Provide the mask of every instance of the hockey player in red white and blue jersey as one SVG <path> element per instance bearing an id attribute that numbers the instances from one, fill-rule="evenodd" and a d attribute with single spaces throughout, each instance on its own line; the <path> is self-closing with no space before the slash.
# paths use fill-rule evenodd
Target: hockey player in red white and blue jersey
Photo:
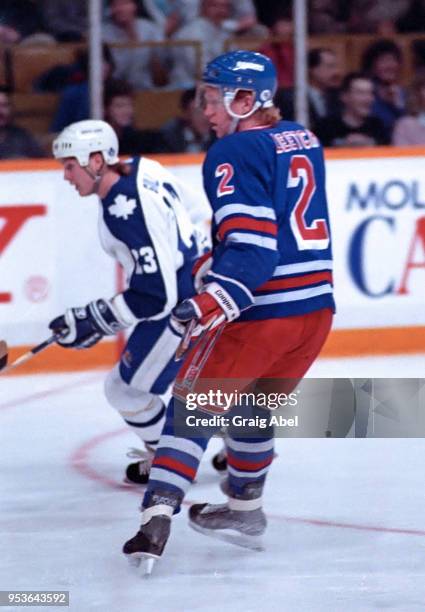
<path id="1" fill-rule="evenodd" d="M 204 186 L 213 210 L 213 230 L 214 244 L 212 256 L 198 268 L 199 293 L 175 306 L 172 319 L 175 325 L 198 330 L 207 327 L 211 335 L 215 326 L 220 325 L 221 333 L 196 380 L 241 380 L 255 386 L 262 380 L 302 379 L 319 353 L 330 330 L 334 306 L 332 283 L 332 256 L 330 227 L 325 189 L 325 173 L 322 147 L 313 133 L 297 123 L 282 121 L 272 101 L 276 88 L 276 73 L 272 62 L 262 54 L 236 50 L 216 58 L 205 69 L 199 95 L 203 110 L 218 138 L 207 154 L 203 168 Z M 172 515 L 178 511 L 214 428 L 196 429 L 186 435 L 175 436 L 173 424 L 187 409 L 176 384 L 175 398 L 170 403 L 163 433 L 155 455 L 143 504 L 142 525 L 137 535 L 125 544 L 124 551 L 132 560 L 160 557 L 167 540 Z M 262 505 L 262 493 L 267 472 L 273 458 L 273 432 L 270 427 L 266 433 L 252 429 L 252 437 L 238 437 L 238 431 L 229 427 L 227 442 L 228 475 L 222 488 L 229 500 L 222 505 L 198 504 L 190 507 L 189 518 L 192 528 L 207 534 L 228 539 L 255 549 L 266 526 Z M 189 352 L 177 380 L 184 384 L 193 370 L 197 349 L 196 345 Z M 209 414 L 221 413 L 215 404 L 202 409 Z M 198 392 L 202 387 L 196 385 L 189 390 Z"/>

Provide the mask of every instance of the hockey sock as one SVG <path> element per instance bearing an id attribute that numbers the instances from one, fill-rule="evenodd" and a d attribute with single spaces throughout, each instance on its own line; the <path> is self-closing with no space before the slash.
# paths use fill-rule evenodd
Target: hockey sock
<path id="1" fill-rule="evenodd" d="M 175 436 L 175 424 L 177 419 L 183 418 L 187 413 L 186 407 L 173 397 L 168 406 L 165 424 L 153 461 L 148 484 L 142 506 L 147 508 L 153 493 L 157 490 L 174 492 L 183 498 L 194 479 L 201 459 L 209 440 L 219 427 L 207 431 L 194 429 L 192 438 L 191 431 L 186 430 L 188 435 L 184 435 L 185 430 L 180 431 Z M 179 511 L 179 506 L 174 512 Z"/>
<path id="2" fill-rule="evenodd" d="M 274 439 L 270 438 L 266 439 L 262 438 L 238 438 L 226 437 L 228 482 L 229 490 L 237 495 L 241 495 L 245 486 L 250 483 L 264 481 L 273 458 L 274 454 Z"/>

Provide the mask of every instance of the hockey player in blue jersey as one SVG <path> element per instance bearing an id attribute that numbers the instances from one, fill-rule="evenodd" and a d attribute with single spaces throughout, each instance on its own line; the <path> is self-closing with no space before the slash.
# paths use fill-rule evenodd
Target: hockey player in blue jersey
<path id="1" fill-rule="evenodd" d="M 146 445 L 146 452 L 141 451 L 139 460 L 127 466 L 127 480 L 141 484 L 147 481 L 152 456 L 165 420 L 165 408 L 160 396 L 165 393 L 174 379 L 180 365 L 173 358 L 180 339 L 168 325 L 171 309 L 180 301 L 194 293 L 191 270 L 195 259 L 205 251 L 206 235 L 201 228 L 208 225 L 210 211 L 206 199 L 189 189 L 157 162 L 143 157 L 121 163 L 118 157 L 118 138 L 110 125 L 103 121 L 87 120 L 72 124 L 63 130 L 53 144 L 53 155 L 63 163 L 64 177 L 84 197 L 95 193 L 100 199 L 99 226 L 100 239 L 104 250 L 121 264 L 127 277 L 127 288 L 110 299 L 97 299 L 83 307 L 69 309 L 50 323 L 50 328 L 55 332 L 67 331 L 58 336 L 57 343 L 64 348 L 90 348 L 103 337 L 133 327 L 120 361 L 106 378 L 105 391 L 108 401 Z"/>
<path id="2" fill-rule="evenodd" d="M 213 256 L 201 267 L 202 285 L 198 293 L 174 307 L 172 321 L 188 330 L 226 323 L 199 375 L 198 380 L 229 379 L 245 381 L 301 379 L 319 353 L 330 330 L 334 306 L 332 284 L 332 258 L 330 228 L 325 189 L 325 175 L 322 146 L 312 132 L 297 123 L 282 121 L 273 101 L 276 85 L 276 73 L 272 62 L 261 54 L 245 51 L 233 51 L 218 57 L 207 65 L 199 91 L 202 108 L 218 138 L 207 154 L 203 168 L 204 186 L 213 210 Z M 162 553 L 169 534 L 172 515 L 177 512 L 192 481 L 212 431 L 174 435 L 173 419 L 185 412 L 185 403 L 180 400 L 181 385 L 176 385 L 163 433 L 156 451 L 143 503 L 142 524 L 138 533 L 123 546 L 131 561 L 147 558 L 150 566 Z M 273 458 L 273 432 L 261 433 L 251 429 L 253 437 L 238 437 L 236 432 L 228 432 L 227 447 L 228 474 L 222 489 L 229 499 L 223 505 L 195 504 L 189 511 L 190 526 L 206 534 L 226 538 L 230 530 L 232 542 L 255 548 L 267 524 L 262 508 L 262 494 L 266 475 Z M 196 345 L 188 354 L 177 380 L 184 383 L 193 370 L 197 349 Z M 211 414 L 220 411 L 212 404 L 202 409 Z"/>

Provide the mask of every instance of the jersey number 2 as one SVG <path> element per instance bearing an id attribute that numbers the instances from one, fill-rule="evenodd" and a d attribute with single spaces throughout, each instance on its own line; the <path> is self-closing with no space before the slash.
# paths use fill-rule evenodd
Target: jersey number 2
<path id="1" fill-rule="evenodd" d="M 229 184 L 234 175 L 234 171 L 233 166 L 229 163 L 223 163 L 218 165 L 215 172 L 215 178 L 222 177 L 217 188 L 217 197 L 220 197 L 234 193 L 235 189 L 234 186 Z"/>
<path id="2" fill-rule="evenodd" d="M 297 155 L 292 158 L 289 171 L 288 184 L 288 188 L 293 188 L 298 187 L 300 180 L 303 182 L 301 192 L 290 216 L 290 224 L 299 250 L 309 250 L 313 249 L 322 250 L 328 248 L 329 244 L 329 234 L 326 222 L 323 218 L 315 219 L 308 225 L 305 219 L 306 214 L 316 190 L 316 182 L 313 165 L 307 156 L 303 155 Z"/>

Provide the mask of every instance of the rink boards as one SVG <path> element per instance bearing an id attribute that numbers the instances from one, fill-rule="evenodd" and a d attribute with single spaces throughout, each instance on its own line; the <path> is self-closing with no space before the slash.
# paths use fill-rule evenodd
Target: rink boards
<path id="1" fill-rule="evenodd" d="M 327 152 L 327 187 L 332 226 L 335 262 L 334 267 L 335 294 L 338 310 L 333 331 L 324 350 L 324 355 L 334 357 L 356 355 L 425 352 L 425 204 L 424 149 L 377 148 L 368 150 L 336 150 Z M 0 309 L 1 335 L 18 354 L 25 347 L 41 341 L 47 336 L 47 322 L 69 306 L 82 305 L 95 298 L 113 296 L 123 282 L 115 264 L 101 249 L 97 235 L 98 206 L 95 197 L 81 199 L 75 190 L 63 181 L 60 167 L 55 161 L 0 161 Z M 52 348 L 32 363 L 35 369 L 72 369 L 109 365 L 116 357 L 119 347 L 115 341 L 106 341 L 88 351 L 65 351 Z M 196 187 L 202 189 L 201 169 L 202 155 L 158 156 L 171 170 Z"/>

